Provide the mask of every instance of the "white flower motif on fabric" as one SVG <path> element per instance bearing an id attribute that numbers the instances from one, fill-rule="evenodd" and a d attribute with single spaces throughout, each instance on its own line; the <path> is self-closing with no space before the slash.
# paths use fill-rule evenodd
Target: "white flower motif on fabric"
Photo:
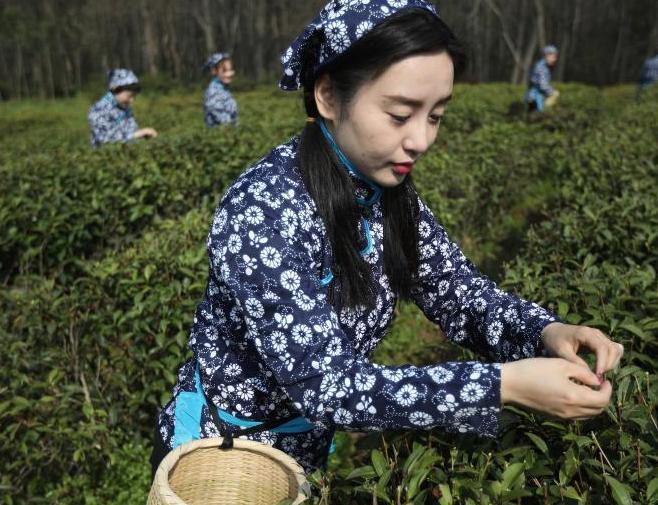
<path id="1" fill-rule="evenodd" d="M 300 290 L 295 293 L 293 299 L 299 308 L 307 312 L 311 311 L 315 307 L 316 301 L 307 294 Z"/>
<path id="2" fill-rule="evenodd" d="M 286 335 L 279 331 L 274 331 L 269 337 L 269 345 L 275 352 L 280 353 L 286 349 L 287 345 L 287 340 Z"/>
<path id="3" fill-rule="evenodd" d="M 377 413 L 377 409 L 374 406 L 372 397 L 363 394 L 360 398 L 360 402 L 357 403 L 356 408 L 359 411 L 363 411 L 373 415 Z"/>
<path id="4" fill-rule="evenodd" d="M 417 389 L 413 385 L 409 384 L 405 384 L 395 395 L 396 402 L 402 406 L 407 407 L 413 405 L 417 400 L 419 395 Z"/>
<path id="5" fill-rule="evenodd" d="M 404 376 L 403 372 L 399 369 L 385 369 L 382 373 L 383 376 L 388 380 L 392 382 L 396 383 L 403 379 L 405 377 Z"/>
<path id="6" fill-rule="evenodd" d="M 229 236 L 228 243 L 228 249 L 232 254 L 236 254 L 241 250 L 242 246 L 242 240 L 240 236 L 236 234 L 233 234 Z"/>
<path id="7" fill-rule="evenodd" d="M 258 319 L 264 317 L 264 308 L 261 302 L 257 299 L 253 298 L 249 298 L 245 303 L 245 307 L 248 313 L 254 318 Z"/>
<path id="8" fill-rule="evenodd" d="M 454 412 L 458 405 L 455 396 L 451 394 L 446 394 L 443 399 L 442 402 L 437 405 L 437 409 L 441 412 Z"/>
<path id="9" fill-rule="evenodd" d="M 372 375 L 357 373 L 355 377 L 355 386 L 358 391 L 368 391 L 372 389 L 376 380 L 376 376 Z"/>
<path id="10" fill-rule="evenodd" d="M 250 206 L 245 212 L 245 219 L 248 223 L 252 225 L 256 225 L 260 224 L 264 222 L 264 214 L 261 208 L 254 206 Z"/>
<path id="11" fill-rule="evenodd" d="M 292 337 L 295 342 L 300 345 L 308 345 L 312 340 L 313 333 L 310 327 L 304 324 L 298 324 L 293 327 L 292 333 Z"/>
<path id="12" fill-rule="evenodd" d="M 279 251 L 273 247 L 268 246 L 262 249 L 260 253 L 260 258 L 263 264 L 269 268 L 274 269 L 279 268 L 282 262 L 282 257 Z"/>
<path id="13" fill-rule="evenodd" d="M 279 356 L 280 361 L 282 361 L 284 366 L 287 371 L 292 371 L 294 364 L 296 360 L 289 354 L 291 353 L 286 352 L 283 356 Z"/>
<path id="14" fill-rule="evenodd" d="M 251 257 L 247 255 L 243 255 L 242 259 L 243 261 L 242 265 L 244 269 L 245 274 L 249 276 L 252 275 L 253 271 L 257 269 L 258 265 L 257 259 Z"/>
<path id="15" fill-rule="evenodd" d="M 330 320 L 327 320 L 319 324 L 314 324 L 313 330 L 318 333 L 324 338 L 328 337 L 334 333 L 332 324 Z"/>
<path id="16" fill-rule="evenodd" d="M 498 344 L 498 343 L 503 331 L 503 326 L 502 322 L 498 321 L 494 321 L 489 324 L 487 331 L 487 341 L 490 345 L 494 345 Z"/>
<path id="17" fill-rule="evenodd" d="M 254 392 L 252 388 L 246 384 L 242 383 L 235 386 L 235 394 L 242 400 L 250 400 L 254 397 Z"/>
<path id="18" fill-rule="evenodd" d="M 249 245 L 254 248 L 258 249 L 263 245 L 268 242 L 267 238 L 261 235 L 256 234 L 253 230 L 250 230 L 248 234 L 249 241 Z"/>
<path id="19" fill-rule="evenodd" d="M 444 384 L 453 380 L 454 376 L 453 372 L 441 366 L 436 366 L 429 368 L 428 372 L 432 380 L 438 384 Z"/>
<path id="20" fill-rule="evenodd" d="M 294 319 L 294 316 L 291 314 L 284 314 L 277 311 L 274 315 L 275 320 L 277 323 L 277 327 L 283 329 L 287 329 Z"/>
<path id="21" fill-rule="evenodd" d="M 343 408 L 338 408 L 334 414 L 334 420 L 337 424 L 342 425 L 349 425 L 353 421 L 353 417 L 350 412 Z"/>
<path id="22" fill-rule="evenodd" d="M 415 411 L 410 414 L 409 419 L 410 423 L 417 426 L 422 427 L 426 427 L 432 424 L 434 420 L 432 416 L 424 412 L 419 411 Z"/>
<path id="23" fill-rule="evenodd" d="M 327 353 L 331 356 L 337 356 L 341 354 L 342 352 L 342 344 L 341 339 L 337 337 L 333 337 L 330 341 L 327 347 Z"/>
<path id="24" fill-rule="evenodd" d="M 287 452 L 290 452 L 295 450 L 297 446 L 297 440 L 291 436 L 289 436 L 282 439 L 281 444 L 282 449 Z"/>
<path id="25" fill-rule="evenodd" d="M 373 28 L 373 23 L 369 21 L 363 21 L 357 25 L 355 34 L 357 38 L 361 38 L 368 32 Z"/>
<path id="26" fill-rule="evenodd" d="M 342 21 L 337 20 L 331 22 L 326 25 L 325 29 L 330 45 L 335 52 L 340 53 L 346 50 L 350 46 L 350 41 L 347 32 L 347 25 Z"/>
<path id="27" fill-rule="evenodd" d="M 460 393 L 460 397 L 462 401 L 470 403 L 474 403 L 479 401 L 485 396 L 485 391 L 481 385 L 473 382 L 465 385 L 462 389 Z"/>
<path id="28" fill-rule="evenodd" d="M 285 270 L 281 275 L 280 279 L 282 287 L 287 290 L 291 292 L 295 292 L 299 288 L 300 284 L 300 279 L 299 275 L 295 272 L 291 270 Z"/>
<path id="29" fill-rule="evenodd" d="M 242 373 L 242 369 L 240 365 L 233 363 L 227 366 L 224 370 L 225 374 L 229 376 L 236 376 L 241 374 Z"/>

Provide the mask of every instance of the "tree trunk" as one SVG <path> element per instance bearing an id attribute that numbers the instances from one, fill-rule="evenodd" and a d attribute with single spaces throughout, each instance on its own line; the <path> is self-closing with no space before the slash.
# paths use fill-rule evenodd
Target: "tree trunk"
<path id="1" fill-rule="evenodd" d="M 144 48 L 144 54 L 146 62 L 146 68 L 149 74 L 153 76 L 157 75 L 158 71 L 157 61 L 158 59 L 158 44 L 155 35 L 155 30 L 153 24 L 153 18 L 148 5 L 148 0 L 142 0 L 140 4 L 143 24 Z"/>
<path id="2" fill-rule="evenodd" d="M 536 15 L 537 35 L 540 48 L 544 47 L 548 44 L 546 34 L 546 27 L 544 7 L 543 8 L 542 0 L 535 0 L 534 2 Z"/>

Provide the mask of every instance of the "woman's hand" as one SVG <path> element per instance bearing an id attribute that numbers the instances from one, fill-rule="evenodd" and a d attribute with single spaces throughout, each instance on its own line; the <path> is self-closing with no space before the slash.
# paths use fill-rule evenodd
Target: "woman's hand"
<path id="1" fill-rule="evenodd" d="M 565 324 L 556 322 L 546 326 L 542 332 L 542 341 L 549 356 L 558 357 L 582 366 L 588 367 L 587 363 L 577 355 L 585 347 L 596 354 L 596 365 L 595 372 L 601 383 L 605 373 L 617 367 L 624 352 L 623 346 L 612 341 L 600 331 L 589 327 Z"/>
<path id="2" fill-rule="evenodd" d="M 532 358 L 503 364 L 501 375 L 501 400 L 503 404 L 511 404 L 520 406 L 564 419 L 585 419 L 600 414 L 609 403 L 612 391 L 612 387 L 609 381 L 600 382 L 597 377 L 588 367 L 559 358 Z M 598 386 L 598 390 L 592 389 Z"/>
<path id="3" fill-rule="evenodd" d="M 138 130 L 134 133 L 134 137 L 135 139 L 144 138 L 154 138 L 158 136 L 158 134 L 156 130 L 152 128 L 143 128 Z"/>

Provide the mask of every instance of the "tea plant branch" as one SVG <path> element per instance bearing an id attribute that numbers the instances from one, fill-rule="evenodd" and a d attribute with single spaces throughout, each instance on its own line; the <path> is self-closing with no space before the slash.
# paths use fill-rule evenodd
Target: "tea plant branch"
<path id="1" fill-rule="evenodd" d="M 642 392 L 642 389 L 638 379 L 636 375 L 633 375 L 633 378 L 636 383 L 638 389 L 639 397 L 643 404 L 648 408 L 649 416 L 653 424 L 657 431 L 658 431 L 658 425 L 646 400 Z M 648 379 L 648 374 L 647 376 L 647 381 Z"/>
<path id="2" fill-rule="evenodd" d="M 600 445 L 596 436 L 594 432 L 591 432 L 591 435 L 596 445 L 599 450 L 601 455 L 605 460 L 608 465 L 613 471 L 616 474 L 616 470 L 614 466 L 613 466 Z"/>

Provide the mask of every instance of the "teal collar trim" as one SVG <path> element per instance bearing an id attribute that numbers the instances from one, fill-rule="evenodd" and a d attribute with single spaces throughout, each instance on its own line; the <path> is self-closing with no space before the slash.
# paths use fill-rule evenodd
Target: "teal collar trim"
<path id="1" fill-rule="evenodd" d="M 374 193 L 368 198 L 357 198 L 357 203 L 364 206 L 372 206 L 380 200 L 382 192 L 382 188 L 364 176 L 352 162 L 350 161 L 337 144 L 333 136 L 322 118 L 317 121 L 324 136 L 341 162 L 350 174 L 362 181 Z"/>

